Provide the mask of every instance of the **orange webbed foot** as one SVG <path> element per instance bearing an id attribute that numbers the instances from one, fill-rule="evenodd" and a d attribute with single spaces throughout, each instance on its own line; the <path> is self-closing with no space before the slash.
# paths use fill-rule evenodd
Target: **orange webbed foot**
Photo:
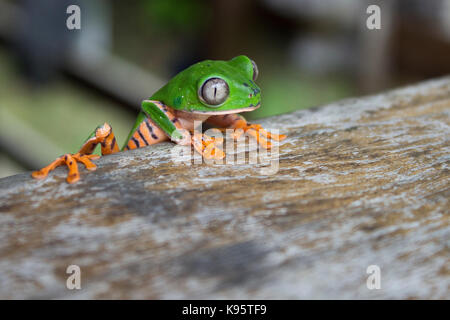
<path id="1" fill-rule="evenodd" d="M 42 179 L 46 178 L 49 172 L 60 166 L 64 164 L 68 167 L 69 171 L 66 181 L 69 183 L 74 183 L 79 181 L 80 177 L 77 162 L 78 161 L 84 164 L 87 169 L 91 171 L 96 170 L 96 165 L 90 161 L 101 157 L 97 155 L 88 155 L 77 153 L 75 154 L 66 154 L 58 158 L 47 166 L 37 171 L 32 172 L 32 177 L 36 179 Z"/>
<path id="2" fill-rule="evenodd" d="M 286 138 L 286 135 L 282 135 L 274 134 L 264 129 L 261 125 L 257 124 L 251 124 L 244 121 L 239 121 L 235 127 L 235 131 L 232 135 L 234 139 L 238 139 L 244 132 L 255 138 L 260 145 L 268 150 L 272 147 L 272 143 L 268 140 L 270 139 L 276 141 L 280 141 Z"/>
<path id="3" fill-rule="evenodd" d="M 225 153 L 218 147 L 219 143 L 221 146 L 223 142 L 223 138 L 219 138 L 211 137 L 207 135 L 196 132 L 195 131 L 192 139 L 192 143 L 196 151 L 200 153 L 204 158 L 208 159 L 212 159 L 219 160 L 225 158 Z"/>

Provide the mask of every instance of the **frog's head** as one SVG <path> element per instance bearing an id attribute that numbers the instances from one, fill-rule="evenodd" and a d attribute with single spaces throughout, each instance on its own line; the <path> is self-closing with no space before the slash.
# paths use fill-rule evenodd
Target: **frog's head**
<path id="1" fill-rule="evenodd" d="M 257 109 L 260 105 L 260 89 L 255 83 L 258 74 L 258 70 L 256 64 L 246 56 L 242 55 L 227 61 L 219 61 L 207 60 L 195 64 L 176 75 L 170 82 L 156 93 L 153 98 L 159 100 L 175 109 L 198 114 L 226 114 L 251 111 Z"/>

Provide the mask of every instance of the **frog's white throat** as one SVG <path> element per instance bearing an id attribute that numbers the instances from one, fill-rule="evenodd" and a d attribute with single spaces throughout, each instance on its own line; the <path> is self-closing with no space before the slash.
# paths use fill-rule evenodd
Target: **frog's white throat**
<path id="1" fill-rule="evenodd" d="M 201 112 L 197 111 L 193 112 L 179 110 L 175 110 L 175 115 L 180 122 L 183 128 L 190 131 L 194 130 L 195 121 L 199 121 L 202 122 L 207 120 L 210 116 L 236 113 L 252 111 L 260 107 L 260 103 L 259 105 L 249 107 L 231 110 L 218 111 L 206 112 Z"/>
<path id="2" fill-rule="evenodd" d="M 188 113 L 198 115 L 203 115 L 207 116 L 218 115 L 231 114 L 245 112 L 249 112 L 257 109 L 260 107 L 260 103 L 255 106 L 253 106 L 242 108 L 229 110 L 213 111 L 179 111 L 183 113 Z"/>

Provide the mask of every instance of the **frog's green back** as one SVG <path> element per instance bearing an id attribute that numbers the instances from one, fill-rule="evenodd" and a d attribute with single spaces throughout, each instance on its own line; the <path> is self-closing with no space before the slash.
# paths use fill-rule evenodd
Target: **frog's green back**
<path id="1" fill-rule="evenodd" d="M 178 74 L 163 87 L 150 97 L 151 100 L 158 100 L 175 109 L 191 112 L 213 112 L 254 107 L 260 103 L 260 88 L 252 81 L 254 71 L 252 61 L 247 57 L 242 55 L 228 61 L 214 60 L 206 60 L 195 64 L 189 67 Z M 224 103 L 218 106 L 210 106 L 199 99 L 198 92 L 201 87 L 206 80 L 217 77 L 226 81 L 229 88 L 229 96 Z"/>

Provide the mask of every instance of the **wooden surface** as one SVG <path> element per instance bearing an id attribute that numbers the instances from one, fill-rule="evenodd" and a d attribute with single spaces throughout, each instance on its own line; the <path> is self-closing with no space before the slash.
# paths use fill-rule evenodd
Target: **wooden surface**
<path id="1" fill-rule="evenodd" d="M 373 96 L 346 100 L 334 104 L 263 120 L 265 127 L 280 129 L 289 136 L 280 146 L 279 172 L 265 177 L 255 165 L 186 165 L 171 161 L 169 143 L 105 157 L 96 162 L 100 168 L 91 174 L 82 169 L 82 180 L 76 185 L 65 184 L 66 168 L 59 168 L 45 181 L 32 180 L 28 173 L 0 179 L 0 298 L 314 298 L 450 298 L 449 261 L 450 229 L 449 225 L 450 81 L 448 77 Z M 66 267 L 73 264 L 81 266 L 81 290 L 66 289 Z M 381 290 L 367 290 L 366 267 L 377 264 L 381 269 Z"/>

